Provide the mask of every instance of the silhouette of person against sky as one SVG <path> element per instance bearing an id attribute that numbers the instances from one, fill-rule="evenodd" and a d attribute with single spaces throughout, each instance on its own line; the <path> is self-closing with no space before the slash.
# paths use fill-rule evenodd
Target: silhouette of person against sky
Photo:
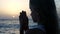
<path id="1" fill-rule="evenodd" d="M 57 16 L 57 13 L 55 4 L 54 0 L 30 0 L 30 2 L 29 6 L 31 10 L 31 15 L 34 22 L 38 22 L 38 27 L 37 28 L 45 32 L 47 33 L 45 34 L 57 34 L 58 32 L 58 23 L 57 18 L 58 20 Z M 27 31 L 28 34 L 29 32 L 32 34 L 32 32 L 31 30 Z M 37 31 L 36 33 L 38 33 Z M 33 34 L 34 34 L 34 33 L 33 32 Z M 31 32 L 30 32 L 30 31 L 31 31 Z"/>
<path id="2" fill-rule="evenodd" d="M 19 18 L 20 22 L 20 34 L 24 34 L 24 30 L 25 31 L 29 29 L 28 24 L 28 17 L 26 16 L 26 12 L 24 11 L 23 10 L 20 14 Z"/>

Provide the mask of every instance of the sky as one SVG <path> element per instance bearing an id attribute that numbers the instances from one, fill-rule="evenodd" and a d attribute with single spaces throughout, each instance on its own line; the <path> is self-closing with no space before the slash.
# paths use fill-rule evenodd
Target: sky
<path id="1" fill-rule="evenodd" d="M 21 12 L 23 10 L 27 12 L 27 16 L 30 17 L 30 12 L 31 14 L 29 7 L 29 0 L 0 0 L 0 19 L 5 18 L 18 18 L 19 14 L 19 12 Z M 55 0 L 55 3 L 58 11 L 57 11 L 59 14 L 60 4 L 60 0 Z"/>
<path id="2" fill-rule="evenodd" d="M 23 10 L 27 12 L 27 16 L 29 16 L 30 12 L 28 11 L 30 11 L 29 6 L 29 0 L 0 0 L 0 18 L 11 18 L 18 17 L 19 16 L 19 12 L 21 12 Z"/>

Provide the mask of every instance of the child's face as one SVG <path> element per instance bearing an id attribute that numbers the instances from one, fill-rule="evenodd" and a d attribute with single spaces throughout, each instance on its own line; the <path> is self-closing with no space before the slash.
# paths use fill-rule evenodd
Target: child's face
<path id="1" fill-rule="evenodd" d="M 37 12 L 37 8 L 31 5 L 30 7 L 31 11 L 31 15 L 34 22 L 38 22 L 38 16 L 39 16 Z"/>

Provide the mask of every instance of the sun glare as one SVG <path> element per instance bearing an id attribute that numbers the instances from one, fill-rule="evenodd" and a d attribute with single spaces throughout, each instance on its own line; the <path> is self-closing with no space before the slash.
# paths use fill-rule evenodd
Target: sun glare
<path id="1" fill-rule="evenodd" d="M 11 16 L 14 18 L 15 18 L 15 16 Z"/>
<path id="2" fill-rule="evenodd" d="M 30 12 L 29 7 L 29 0 L 1 0 L 1 11 L 3 11 L 2 14 L 4 14 L 9 15 L 13 18 L 17 17 L 22 10 L 25 10 L 29 16 L 30 13 L 29 10 Z M 0 13 L 1 13 L 1 12 L 0 11 Z"/>

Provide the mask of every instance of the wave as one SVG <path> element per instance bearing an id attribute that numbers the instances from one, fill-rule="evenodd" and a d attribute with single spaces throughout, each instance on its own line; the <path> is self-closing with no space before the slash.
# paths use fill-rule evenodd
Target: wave
<path id="1" fill-rule="evenodd" d="M 17 29 L 15 28 L 19 29 L 20 28 L 20 24 L 10 24 L 0 23 L 0 28 L 14 28 Z M 29 28 L 33 28 L 37 26 L 38 25 L 29 25 L 28 24 Z"/>

